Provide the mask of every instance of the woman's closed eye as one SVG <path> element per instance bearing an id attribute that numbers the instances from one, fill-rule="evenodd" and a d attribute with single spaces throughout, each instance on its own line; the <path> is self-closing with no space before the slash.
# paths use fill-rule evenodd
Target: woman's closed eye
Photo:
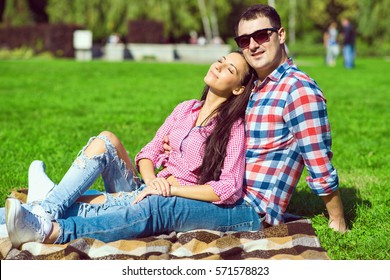
<path id="1" fill-rule="evenodd" d="M 236 72 L 236 68 L 233 66 L 235 65 L 229 64 L 228 68 L 227 66 L 228 71 L 232 74 L 235 74 Z M 217 62 L 221 64 L 221 65 L 228 62 L 225 61 L 227 60 L 222 58 L 217 61 Z"/>

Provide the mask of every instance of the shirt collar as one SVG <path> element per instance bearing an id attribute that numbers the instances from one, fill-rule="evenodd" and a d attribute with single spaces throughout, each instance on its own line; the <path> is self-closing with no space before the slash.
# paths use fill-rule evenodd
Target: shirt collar
<path id="1" fill-rule="evenodd" d="M 196 111 L 200 110 L 200 109 L 203 105 L 204 101 L 201 101 L 197 100 L 197 102 L 195 102 L 192 108 L 192 112 L 196 112 Z"/>
<path id="2" fill-rule="evenodd" d="M 255 87 L 253 91 L 255 92 L 259 90 L 270 80 L 277 82 L 282 78 L 285 72 L 291 68 L 293 67 L 297 68 L 296 67 L 293 62 L 292 58 L 289 58 L 281 65 L 277 68 L 270 74 L 261 82 L 260 81 L 260 80 L 255 81 Z"/>
<path id="3" fill-rule="evenodd" d="M 203 104 L 204 104 L 204 100 L 200 101 L 195 102 L 191 110 L 192 119 L 195 123 L 197 119 L 201 108 L 202 108 Z M 212 125 L 216 122 L 216 118 L 214 117 L 212 117 L 208 122 L 206 126 L 203 127 L 207 127 Z"/>

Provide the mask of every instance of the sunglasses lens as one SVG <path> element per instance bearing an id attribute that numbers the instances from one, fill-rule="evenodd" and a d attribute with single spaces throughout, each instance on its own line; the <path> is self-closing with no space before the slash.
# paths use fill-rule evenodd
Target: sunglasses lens
<path id="1" fill-rule="evenodd" d="M 250 42 L 250 37 L 247 35 L 242 35 L 244 36 L 236 37 L 235 40 L 238 46 L 239 47 L 243 49 L 248 47 Z"/>
<path id="2" fill-rule="evenodd" d="M 268 31 L 265 30 L 261 30 L 253 34 L 253 36 L 252 36 L 257 43 L 260 44 L 261 44 L 269 40 Z"/>
<path id="3" fill-rule="evenodd" d="M 235 38 L 235 40 L 238 46 L 243 49 L 249 47 L 250 43 L 250 39 L 253 38 L 258 44 L 262 44 L 267 41 L 269 40 L 268 30 L 266 30 L 262 29 L 264 30 L 259 30 L 249 35 L 243 35 Z"/>

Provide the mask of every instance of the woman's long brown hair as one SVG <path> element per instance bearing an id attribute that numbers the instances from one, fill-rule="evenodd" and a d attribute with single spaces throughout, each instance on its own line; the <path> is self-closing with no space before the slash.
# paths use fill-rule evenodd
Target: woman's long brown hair
<path id="1" fill-rule="evenodd" d="M 249 70 L 241 82 L 242 86 L 245 86 L 244 92 L 238 96 L 233 95 L 220 105 L 211 115 L 216 117 L 216 125 L 213 131 L 206 140 L 204 157 L 200 168 L 200 172 L 198 184 L 203 184 L 213 180 L 218 181 L 220 177 L 226 154 L 226 148 L 229 141 L 233 124 L 240 119 L 244 122 L 246 108 L 256 77 L 255 73 L 249 65 Z M 203 91 L 201 100 L 205 100 L 209 89 L 207 85 Z M 235 51 L 238 53 L 243 54 L 239 51 Z"/>

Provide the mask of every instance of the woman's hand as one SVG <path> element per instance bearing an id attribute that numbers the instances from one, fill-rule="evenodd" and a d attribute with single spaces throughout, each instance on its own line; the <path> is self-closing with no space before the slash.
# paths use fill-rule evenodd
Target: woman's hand
<path id="1" fill-rule="evenodd" d="M 164 178 L 156 178 L 152 180 L 151 180 L 146 183 L 146 187 L 144 189 L 136 198 L 133 203 L 133 204 L 137 204 L 139 202 L 147 196 L 152 195 L 161 195 L 167 197 L 167 196 L 171 196 L 171 186 L 169 182 Z"/>

